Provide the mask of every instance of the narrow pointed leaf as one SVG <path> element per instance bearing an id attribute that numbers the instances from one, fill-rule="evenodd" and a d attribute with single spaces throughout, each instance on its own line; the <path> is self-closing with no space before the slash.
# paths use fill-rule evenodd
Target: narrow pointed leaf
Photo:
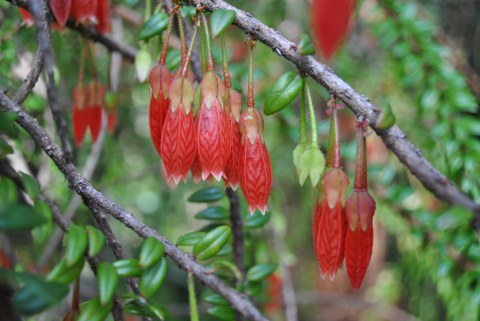
<path id="1" fill-rule="evenodd" d="M 249 269 L 247 273 L 246 277 L 248 281 L 256 282 L 264 280 L 266 278 L 276 270 L 277 266 L 276 264 L 263 264 L 259 265 L 256 265 Z"/>
<path id="2" fill-rule="evenodd" d="M 178 246 L 193 246 L 199 242 L 206 234 L 205 232 L 193 232 L 182 235 L 178 238 L 177 243 Z"/>
<path id="3" fill-rule="evenodd" d="M 210 207 L 195 215 L 195 218 L 200 219 L 218 221 L 224 220 L 228 219 L 230 214 L 228 210 L 222 207 Z"/>
<path id="4" fill-rule="evenodd" d="M 220 226 L 208 232 L 203 239 L 196 244 L 193 249 L 193 254 L 200 260 L 205 260 L 214 256 L 220 251 L 227 242 L 231 234 L 230 227 L 226 226 Z"/>

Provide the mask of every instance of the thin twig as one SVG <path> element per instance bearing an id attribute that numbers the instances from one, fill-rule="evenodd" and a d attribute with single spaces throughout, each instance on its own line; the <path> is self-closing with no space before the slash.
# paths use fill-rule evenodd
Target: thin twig
<path id="1" fill-rule="evenodd" d="M 387 129 L 377 128 L 376 123 L 380 111 L 372 104 L 368 98 L 355 91 L 352 87 L 339 77 L 327 66 L 319 62 L 312 56 L 303 56 L 298 53 L 296 44 L 288 40 L 277 31 L 267 26 L 248 13 L 233 6 L 222 0 L 186 0 L 190 5 L 201 6 L 210 11 L 221 9 L 232 10 L 236 12 L 236 17 L 233 23 L 247 34 L 268 46 L 276 53 L 293 63 L 299 70 L 309 76 L 325 88 L 329 93 L 342 100 L 352 111 L 356 116 L 368 120 L 369 125 L 382 139 L 384 143 L 423 185 L 439 199 L 453 205 L 458 205 L 470 210 L 475 214 L 471 226 L 480 234 L 480 205 L 476 203 L 469 197 L 462 192 L 451 182 L 425 159 L 419 149 L 409 141 L 403 131 L 395 125 Z"/>
<path id="2" fill-rule="evenodd" d="M 31 92 L 35 86 L 43 69 L 43 61 L 44 57 L 42 49 L 39 47 L 36 52 L 35 56 L 32 63 L 32 67 L 30 71 L 26 77 L 21 87 L 17 91 L 13 99 L 19 104 L 22 104 Z"/>
<path id="3" fill-rule="evenodd" d="M 15 112 L 18 116 L 15 121 L 23 128 L 27 131 L 36 144 L 50 157 L 69 182 L 69 187 L 77 192 L 88 206 L 93 207 L 97 207 L 104 212 L 109 214 L 132 230 L 138 235 L 143 238 L 151 236 L 163 243 L 165 247 L 165 253 L 181 268 L 192 273 L 198 280 L 228 300 L 233 308 L 238 311 L 245 317 L 254 321 L 268 321 L 249 300 L 244 295 L 233 289 L 206 268 L 194 260 L 193 256 L 180 250 L 176 246 L 163 236 L 159 234 L 153 229 L 149 227 L 94 188 L 79 172 L 77 168 L 69 161 L 64 156 L 62 151 L 41 127 L 36 119 L 33 118 L 21 109 L 22 108 L 4 93 L 0 91 L 0 107 L 1 111 Z"/>
<path id="4" fill-rule="evenodd" d="M 39 49 L 43 54 L 43 62 L 47 76 L 47 95 L 52 114 L 55 122 L 58 135 L 60 138 L 61 144 L 66 156 L 69 160 L 73 159 L 73 153 L 68 128 L 61 109 L 56 92 L 55 86 L 53 53 L 50 35 L 49 10 L 47 3 L 45 0 L 38 1 L 36 0 L 29 0 L 29 8 L 35 21 L 35 25 L 37 32 L 37 38 Z"/>

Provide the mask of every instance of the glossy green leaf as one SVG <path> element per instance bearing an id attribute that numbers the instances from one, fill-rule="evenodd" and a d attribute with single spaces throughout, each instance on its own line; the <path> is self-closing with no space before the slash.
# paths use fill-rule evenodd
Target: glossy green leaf
<path id="1" fill-rule="evenodd" d="M 0 199 L 2 200 L 2 204 L 15 203 L 18 201 L 18 191 L 16 186 L 14 182 L 11 180 L 4 177 L 0 176 Z M 1 209 L 2 207 L 0 204 L 0 212 L 1 214 Z"/>
<path id="2" fill-rule="evenodd" d="M 113 305 L 113 300 L 108 302 L 108 304 L 104 305 L 101 304 L 98 296 L 93 299 L 80 305 L 80 309 L 81 311 L 77 321 L 101 321 L 105 320 L 111 309 Z"/>
<path id="3" fill-rule="evenodd" d="M 192 194 L 188 199 L 189 202 L 204 203 L 213 202 L 221 200 L 225 195 L 224 190 L 216 187 L 208 187 L 197 191 Z"/>
<path id="4" fill-rule="evenodd" d="M 162 32 L 167 29 L 169 21 L 169 15 L 163 11 L 155 13 L 151 16 L 149 20 L 147 20 L 140 30 L 138 37 L 139 40 L 147 40 L 155 36 L 160 34 Z"/>
<path id="5" fill-rule="evenodd" d="M 277 266 L 276 264 L 259 264 L 261 265 L 256 265 L 249 269 L 247 273 L 246 277 L 248 281 L 256 282 L 264 280 L 266 278 L 276 270 Z"/>
<path id="6" fill-rule="evenodd" d="M 139 260 L 140 266 L 144 268 L 148 268 L 154 264 L 163 256 L 164 252 L 164 245 L 154 237 L 148 237 L 143 241 L 140 252 L 139 256 Z"/>
<path id="7" fill-rule="evenodd" d="M 113 296 L 117 287 L 118 283 L 118 277 L 116 269 L 111 263 L 100 263 L 98 267 L 97 275 L 97 279 L 99 292 L 99 298 L 101 305 L 105 305 L 113 300 Z"/>
<path id="8" fill-rule="evenodd" d="M 177 49 L 172 48 L 167 52 L 166 63 L 167 68 L 171 71 L 173 72 L 174 71 L 180 66 L 181 60 L 181 54 L 179 50 Z"/>
<path id="9" fill-rule="evenodd" d="M 222 296 L 218 294 L 214 293 L 212 294 L 210 294 L 204 297 L 204 301 L 211 304 L 218 306 L 229 306 L 229 302 Z"/>
<path id="10" fill-rule="evenodd" d="M 214 260 L 216 261 L 212 262 L 211 266 L 215 273 L 223 277 L 227 277 L 234 278 L 237 280 L 241 281 L 243 279 L 242 274 L 236 265 L 230 261 L 226 260 Z"/>
<path id="11" fill-rule="evenodd" d="M 469 223 L 473 216 L 472 212 L 466 209 L 456 206 L 450 208 L 443 214 L 437 219 L 437 225 L 440 230 L 445 230 L 458 227 Z"/>
<path id="12" fill-rule="evenodd" d="M 137 277 L 141 275 L 142 273 L 142 269 L 138 260 L 136 259 L 128 258 L 130 259 L 125 259 L 116 261 L 112 264 L 116 268 L 118 276 L 129 277 Z"/>
<path id="13" fill-rule="evenodd" d="M 205 232 L 193 232 L 182 235 L 178 238 L 177 243 L 178 246 L 193 246 L 201 240 L 206 234 Z"/>
<path id="14" fill-rule="evenodd" d="M 83 257 L 87 249 L 88 243 L 87 233 L 84 228 L 75 224 L 71 224 L 69 227 L 67 232 L 65 236 L 66 249 L 65 254 L 65 259 L 68 266 L 72 266 L 79 260 Z"/>
<path id="15" fill-rule="evenodd" d="M 261 293 L 263 286 L 262 282 L 247 282 L 246 289 L 246 291 L 247 295 L 251 297 Z"/>
<path id="16" fill-rule="evenodd" d="M 162 284 L 165 278 L 167 271 L 167 262 L 165 258 L 161 258 L 163 259 L 157 261 L 154 265 L 144 271 L 140 279 L 140 285 L 139 287 L 140 291 L 145 298 L 150 298 L 155 294 Z"/>
<path id="17" fill-rule="evenodd" d="M 97 255 L 102 249 L 105 243 L 105 238 L 102 232 L 93 226 L 87 225 L 86 230 L 88 238 L 88 255 L 92 257 Z"/>
<path id="18" fill-rule="evenodd" d="M 301 36 L 298 46 L 298 53 L 302 55 L 311 55 L 315 54 L 315 49 L 310 38 L 308 34 L 303 33 Z"/>
<path id="19" fill-rule="evenodd" d="M 395 124 L 396 119 L 394 113 L 393 113 L 391 105 L 387 103 L 382 109 L 376 123 L 377 128 L 386 129 L 390 128 L 391 127 Z"/>
<path id="20" fill-rule="evenodd" d="M 253 214 L 247 213 L 245 217 L 245 226 L 249 228 L 260 228 L 264 226 L 269 220 L 271 216 L 270 212 L 268 210 L 263 216 L 260 211 L 255 211 Z"/>
<path id="21" fill-rule="evenodd" d="M 36 179 L 28 174 L 22 173 L 21 172 L 21 176 L 23 184 L 25 188 L 26 193 L 31 197 L 29 198 L 35 199 L 38 195 L 40 191 L 40 187 Z"/>
<path id="22" fill-rule="evenodd" d="M 221 306 L 217 306 L 208 309 L 207 312 L 211 315 L 220 320 L 225 321 L 234 321 L 236 316 L 235 312 L 232 308 L 228 307 Z"/>
<path id="23" fill-rule="evenodd" d="M 287 72 L 278 79 L 272 87 L 270 91 L 266 97 L 264 105 L 264 111 L 265 115 L 271 115 L 275 113 L 280 111 L 286 107 L 296 98 L 299 93 L 301 89 L 303 84 L 303 80 L 301 76 L 294 72 Z"/>
<path id="24" fill-rule="evenodd" d="M 2 132 L 11 137 L 16 137 L 17 135 L 17 129 L 15 126 L 15 119 L 18 117 L 16 113 L 10 112 L 6 112 L 0 111 L 0 132 Z"/>
<path id="25" fill-rule="evenodd" d="M 211 15 L 210 20 L 210 26 L 212 37 L 215 38 L 221 33 L 235 20 L 236 16 L 236 12 L 231 10 L 220 9 L 216 9 Z"/>
<path id="26" fill-rule="evenodd" d="M 193 253 L 197 259 L 201 260 L 205 260 L 212 257 L 220 251 L 227 242 L 231 234 L 230 227 L 226 226 L 220 226 L 210 231 L 205 235 L 203 239 L 196 244 L 193 249 Z"/>
<path id="27" fill-rule="evenodd" d="M 13 298 L 13 304 L 17 311 L 25 315 L 30 315 L 38 313 L 50 307 L 58 304 L 68 293 L 68 288 L 66 285 L 56 282 L 47 281 L 37 276 L 27 273 L 21 272 L 23 273 L 16 273 L 15 276 L 19 282 L 23 284 L 22 288 L 16 292 Z"/>
<path id="28" fill-rule="evenodd" d="M 228 210 L 222 207 L 209 207 L 195 215 L 195 218 L 200 219 L 217 221 L 226 220 L 229 218 L 230 214 Z"/>
<path id="29" fill-rule="evenodd" d="M 5 204 L 0 207 L 0 231 L 3 230 L 13 231 L 16 230 L 28 230 L 41 225 L 47 222 L 47 220 L 42 213 L 39 213 L 36 209 L 26 205 L 20 204 Z"/>
<path id="30" fill-rule="evenodd" d="M 84 266 L 84 260 L 83 258 L 77 262 L 72 266 L 68 266 L 65 259 L 61 260 L 48 275 L 46 280 L 59 282 L 65 284 L 69 284 L 79 276 Z"/>
<path id="31" fill-rule="evenodd" d="M 145 299 L 135 297 L 135 298 L 127 302 L 124 307 L 126 313 L 132 315 L 142 316 L 152 318 L 157 318 L 161 320 L 165 320 L 170 318 L 170 313 L 166 308 L 162 306 L 149 301 L 145 301 Z"/>

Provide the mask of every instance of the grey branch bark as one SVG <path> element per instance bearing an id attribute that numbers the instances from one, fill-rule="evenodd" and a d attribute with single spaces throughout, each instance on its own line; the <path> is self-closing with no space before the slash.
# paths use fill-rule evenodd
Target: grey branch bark
<path id="1" fill-rule="evenodd" d="M 71 160 L 73 156 L 72 148 L 67 124 L 63 116 L 62 109 L 59 103 L 55 87 L 54 70 L 54 64 L 53 53 L 50 34 L 49 9 L 46 1 L 30 0 L 28 3 L 28 7 L 34 18 L 37 32 L 37 37 L 39 49 L 43 54 L 43 62 L 47 76 L 47 94 L 50 107 L 56 126 L 57 132 L 67 159 Z"/>
<path id="2" fill-rule="evenodd" d="M 339 77 L 327 66 L 319 62 L 312 56 L 303 56 L 298 53 L 296 44 L 288 40 L 277 31 L 265 25 L 250 14 L 235 7 L 222 0 L 186 0 L 189 4 L 203 6 L 206 10 L 213 11 L 219 9 L 232 10 L 236 12 L 236 17 L 233 23 L 247 34 L 268 46 L 277 54 L 293 63 L 301 72 L 309 76 L 326 89 L 331 94 L 343 101 L 356 116 L 368 120 L 370 126 L 382 139 L 384 143 L 422 184 L 439 199 L 453 205 L 458 205 L 474 212 L 474 218 L 471 225 L 480 235 L 480 205 L 475 203 L 472 199 L 462 192 L 445 176 L 432 166 L 429 161 L 424 158 L 420 150 L 410 142 L 405 134 L 399 127 L 395 125 L 387 129 L 377 128 L 376 123 L 380 110 L 374 106 L 368 98 L 358 93 L 348 84 Z"/>
<path id="3" fill-rule="evenodd" d="M 30 71 L 26 77 L 21 87 L 17 91 L 14 97 L 14 99 L 18 104 L 22 104 L 31 92 L 35 86 L 43 69 L 43 61 L 44 57 L 42 49 L 39 46 L 33 60 L 32 67 Z"/>
<path id="4" fill-rule="evenodd" d="M 143 238 L 150 236 L 154 237 L 164 244 L 165 248 L 165 253 L 181 268 L 192 273 L 198 280 L 228 300 L 233 308 L 239 312 L 245 317 L 254 321 L 268 321 L 249 300 L 246 296 L 231 288 L 224 282 L 200 264 L 194 260 L 192 256 L 180 250 L 176 246 L 163 236 L 159 234 L 153 229 L 149 227 L 94 188 L 79 172 L 77 168 L 69 161 L 65 157 L 62 151 L 41 127 L 36 119 L 33 118 L 21 109 L 22 108 L 4 93 L 0 91 L 0 110 L 8 112 L 14 112 L 18 115 L 16 122 L 27 131 L 36 144 L 51 158 L 67 180 L 70 188 L 80 195 L 85 203 L 90 207 L 96 207 L 123 223 L 124 225 L 134 231 L 138 235 Z"/>

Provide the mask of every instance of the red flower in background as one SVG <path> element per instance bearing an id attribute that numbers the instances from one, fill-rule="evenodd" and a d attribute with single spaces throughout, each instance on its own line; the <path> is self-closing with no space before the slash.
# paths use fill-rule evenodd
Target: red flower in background
<path id="1" fill-rule="evenodd" d="M 96 17 L 97 7 L 97 0 L 72 0 L 72 4 L 70 14 L 74 20 L 81 23 L 89 21 L 95 21 Z"/>
<path id="2" fill-rule="evenodd" d="M 341 44 L 348 30 L 350 19 L 355 6 L 356 0 L 313 0 L 310 10 L 311 14 L 311 24 L 314 34 L 316 42 L 325 58 L 329 60 Z"/>
<path id="3" fill-rule="evenodd" d="M 88 127 L 89 121 L 87 106 L 89 98 L 87 97 L 88 93 L 83 83 L 78 83 L 75 87 L 73 91 L 73 112 L 72 116 L 73 130 L 75 141 L 77 146 L 81 145 Z"/>
<path id="4" fill-rule="evenodd" d="M 72 5 L 72 1 L 75 2 L 75 0 L 50 0 L 50 7 L 55 18 L 58 24 L 62 27 L 64 27 L 69 17 Z"/>
<path id="5" fill-rule="evenodd" d="M 107 0 L 97 0 L 96 16 L 97 24 L 97 30 L 101 33 L 103 34 L 108 33 L 111 31 L 111 27 L 109 11 L 109 1 Z"/>
<path id="6" fill-rule="evenodd" d="M 360 123 L 358 131 L 357 156 L 356 165 L 356 174 L 354 186 L 354 191 L 346 203 L 345 210 L 348 223 L 345 248 L 345 259 L 347 272 L 352 288 L 359 289 L 362 283 L 367 271 L 371 257 L 373 245 L 373 218 L 376 209 L 376 205 L 375 201 L 368 191 L 367 184 L 367 168 L 366 143 L 365 132 L 366 124 Z"/>
<path id="7" fill-rule="evenodd" d="M 93 142 L 96 142 L 102 126 L 103 104 L 104 104 L 105 92 L 104 86 L 97 80 L 93 80 L 87 87 L 88 91 L 89 103 L 87 107 L 88 113 L 88 126 L 89 126 Z"/>

